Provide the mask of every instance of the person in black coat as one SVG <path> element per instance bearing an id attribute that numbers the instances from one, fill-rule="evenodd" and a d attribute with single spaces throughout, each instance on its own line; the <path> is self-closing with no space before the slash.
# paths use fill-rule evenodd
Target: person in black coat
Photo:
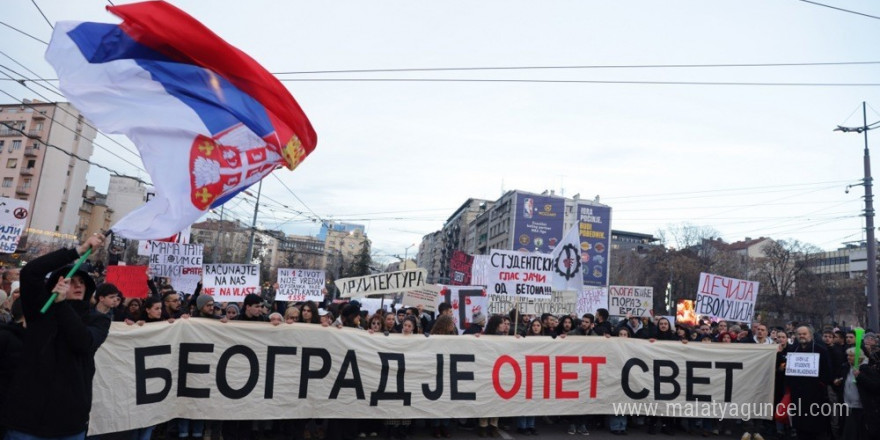
<path id="1" fill-rule="evenodd" d="M 71 268 L 69 264 L 90 249 L 97 249 L 103 245 L 104 236 L 95 234 L 75 249 L 62 249 L 34 259 L 21 270 L 21 298 L 26 325 L 20 362 L 9 388 L 5 391 L 3 410 L 0 414 L 0 423 L 8 428 L 7 435 L 27 435 L 39 438 L 67 437 L 84 438 L 88 424 L 92 395 L 92 382 L 95 371 L 94 354 L 107 337 L 110 324 L 109 316 L 92 311 L 89 302 L 95 290 L 95 283 L 85 271 L 77 271 L 71 279 L 63 279 Z M 54 291 L 58 296 L 46 313 L 39 312 Z"/>
<path id="2" fill-rule="evenodd" d="M 832 384 L 833 374 L 830 356 L 824 345 L 817 343 L 814 339 L 812 330 L 806 326 L 801 326 L 796 330 L 797 342 L 790 348 L 789 353 L 815 353 L 819 355 L 819 368 L 818 377 L 796 376 L 785 376 L 785 382 L 791 391 L 791 402 L 799 407 L 793 416 L 792 425 L 796 430 L 799 439 L 808 439 L 821 438 L 830 430 L 830 418 L 827 416 L 811 414 L 811 408 L 820 408 L 828 403 L 827 386 Z"/>

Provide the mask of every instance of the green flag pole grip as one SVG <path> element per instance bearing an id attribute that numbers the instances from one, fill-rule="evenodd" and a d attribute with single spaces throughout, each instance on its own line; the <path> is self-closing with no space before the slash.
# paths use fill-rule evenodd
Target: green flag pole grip
<path id="1" fill-rule="evenodd" d="M 85 261 L 90 255 L 93 249 L 89 248 L 77 261 L 66 276 L 65 279 L 70 279 Z M 45 314 L 47 310 L 51 307 L 57 297 L 57 293 L 53 291 L 51 295 L 40 311 L 41 314 Z"/>

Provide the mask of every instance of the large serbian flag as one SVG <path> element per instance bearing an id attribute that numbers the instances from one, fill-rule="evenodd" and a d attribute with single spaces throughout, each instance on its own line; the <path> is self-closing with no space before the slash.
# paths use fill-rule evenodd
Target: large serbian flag
<path id="1" fill-rule="evenodd" d="M 125 134 L 135 143 L 156 189 L 156 197 L 112 226 L 112 230 L 122 236 L 135 239 L 160 239 L 174 235 L 202 216 L 207 210 L 220 205 L 280 166 L 294 169 L 316 146 L 316 135 L 307 117 L 286 88 L 271 74 L 246 54 L 228 44 L 196 20 L 168 3 L 156 1 L 108 7 L 109 11 L 124 19 L 121 24 L 59 22 L 56 27 L 46 57 L 55 69 L 65 96 L 89 119 L 105 132 Z"/>

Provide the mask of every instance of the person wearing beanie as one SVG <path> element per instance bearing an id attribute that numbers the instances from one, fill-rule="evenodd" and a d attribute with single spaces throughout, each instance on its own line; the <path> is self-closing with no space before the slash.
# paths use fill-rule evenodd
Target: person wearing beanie
<path id="1" fill-rule="evenodd" d="M 258 294 L 248 294 L 244 300 L 244 309 L 238 319 L 246 321 L 258 321 L 263 322 L 267 321 L 267 317 L 263 313 L 263 300 Z"/>
<path id="2" fill-rule="evenodd" d="M 473 314 L 471 322 L 469 326 L 464 330 L 463 334 L 481 334 L 485 325 L 486 319 L 484 314 L 480 312 L 477 312 Z"/>
<path id="3" fill-rule="evenodd" d="M 196 317 L 210 318 L 212 319 L 216 318 L 214 314 L 214 308 L 215 302 L 213 296 L 207 294 L 201 293 L 196 299 L 196 310 L 193 316 Z"/>
<path id="4" fill-rule="evenodd" d="M 237 320 L 240 314 L 240 310 L 237 304 L 233 303 L 229 303 L 224 310 L 224 315 L 222 320 Z"/>
<path id="5" fill-rule="evenodd" d="M 71 264 L 87 251 L 102 249 L 104 236 L 95 233 L 75 249 L 61 249 L 34 259 L 20 270 L 21 303 L 27 328 L 20 362 L 7 388 L 3 390 L 3 410 L 0 414 L 0 425 L 6 426 L 8 438 L 85 438 L 92 400 L 92 383 L 95 371 L 94 355 L 107 336 L 110 325 L 110 318 L 91 309 L 90 301 L 95 289 L 95 283 L 87 273 L 77 270 L 70 279 L 63 278 L 71 271 Z M 41 309 L 54 293 L 55 298 L 46 312 L 41 314 Z"/>

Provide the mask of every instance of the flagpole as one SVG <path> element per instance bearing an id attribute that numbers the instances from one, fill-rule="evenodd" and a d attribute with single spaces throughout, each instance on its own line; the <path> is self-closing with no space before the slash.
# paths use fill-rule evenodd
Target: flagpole
<path id="1" fill-rule="evenodd" d="M 253 257 L 254 244 L 255 240 L 256 224 L 262 185 L 262 178 L 259 182 L 258 189 L 254 211 L 254 214 L 251 229 L 251 234 L 248 247 L 247 254 L 247 259 L 246 264 L 251 264 Z"/>

